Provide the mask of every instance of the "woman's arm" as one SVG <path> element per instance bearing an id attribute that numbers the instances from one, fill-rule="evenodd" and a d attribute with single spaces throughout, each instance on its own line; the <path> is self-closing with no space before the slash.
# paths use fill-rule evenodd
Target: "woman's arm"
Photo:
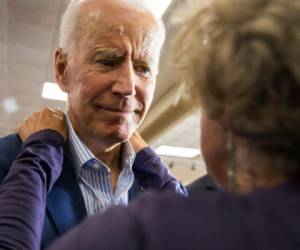
<path id="1" fill-rule="evenodd" d="M 129 140 L 134 149 L 136 153 L 136 158 L 133 165 L 133 170 L 137 176 L 138 180 L 142 187 L 146 189 L 149 188 L 157 190 L 166 190 L 178 193 L 180 194 L 187 195 L 187 191 L 175 177 L 171 175 L 167 167 L 160 157 L 156 154 L 154 150 L 150 147 L 147 144 L 140 135 L 136 131 Z"/>
<path id="2" fill-rule="evenodd" d="M 21 126 L 20 131 L 21 138 L 25 140 L 20 152 L 16 159 L 13 163 L 8 173 L 0 187 L 0 249 L 22 250 L 26 249 L 35 250 L 40 249 L 41 236 L 44 220 L 46 196 L 54 184 L 60 173 L 63 162 L 63 149 L 65 142 L 66 130 L 63 124 L 63 120 L 57 122 L 57 117 L 51 117 L 54 112 L 48 110 L 36 113 L 31 117 Z M 48 118 L 53 119 L 57 125 L 60 122 L 59 129 L 50 122 Z"/>

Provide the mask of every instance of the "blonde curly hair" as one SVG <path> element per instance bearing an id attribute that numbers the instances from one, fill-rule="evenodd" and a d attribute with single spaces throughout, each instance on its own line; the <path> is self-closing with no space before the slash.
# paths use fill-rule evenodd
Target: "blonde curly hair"
<path id="1" fill-rule="evenodd" d="M 178 50 L 177 57 L 185 73 L 186 80 L 199 94 L 200 103 L 206 114 L 220 121 L 223 126 L 234 134 L 246 140 L 251 144 L 269 153 L 284 155 L 295 158 L 300 162 L 300 21 L 300 1 L 272 0 L 213 0 L 204 5 L 195 0 L 184 18 L 183 29 L 178 40 Z"/>

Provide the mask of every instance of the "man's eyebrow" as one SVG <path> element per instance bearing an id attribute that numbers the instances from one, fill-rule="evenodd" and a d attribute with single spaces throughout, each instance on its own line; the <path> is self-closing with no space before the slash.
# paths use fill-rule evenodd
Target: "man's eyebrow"
<path id="1" fill-rule="evenodd" d="M 124 56 L 122 52 L 120 50 L 113 48 L 98 48 L 97 50 L 96 48 L 94 53 L 95 55 L 99 55 L 103 57 L 112 58 L 120 58 Z"/>
<path id="2" fill-rule="evenodd" d="M 137 61 L 137 62 L 142 64 L 149 65 L 154 63 L 154 59 L 152 57 L 148 56 L 146 57 L 141 58 L 135 61 Z"/>

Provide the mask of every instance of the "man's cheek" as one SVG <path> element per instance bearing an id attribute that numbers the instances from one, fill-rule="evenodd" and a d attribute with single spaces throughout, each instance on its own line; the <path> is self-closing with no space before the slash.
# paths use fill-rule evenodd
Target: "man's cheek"
<path id="1" fill-rule="evenodd" d="M 151 86 L 147 89 L 145 97 L 145 102 L 146 110 L 147 112 L 149 108 L 152 103 L 154 95 L 155 86 L 153 83 L 153 86 Z"/>
<path id="2" fill-rule="evenodd" d="M 129 124 L 131 128 L 131 130 L 135 131 L 141 124 L 143 119 L 143 116 L 141 114 L 135 113 L 131 118 L 130 124 Z"/>

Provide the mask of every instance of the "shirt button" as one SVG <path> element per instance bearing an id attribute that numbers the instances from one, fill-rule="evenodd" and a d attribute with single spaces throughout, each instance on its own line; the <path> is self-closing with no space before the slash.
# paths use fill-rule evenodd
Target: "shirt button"
<path id="1" fill-rule="evenodd" d="M 101 167 L 97 164 L 94 164 L 93 167 L 95 170 L 99 170 L 100 168 Z"/>

